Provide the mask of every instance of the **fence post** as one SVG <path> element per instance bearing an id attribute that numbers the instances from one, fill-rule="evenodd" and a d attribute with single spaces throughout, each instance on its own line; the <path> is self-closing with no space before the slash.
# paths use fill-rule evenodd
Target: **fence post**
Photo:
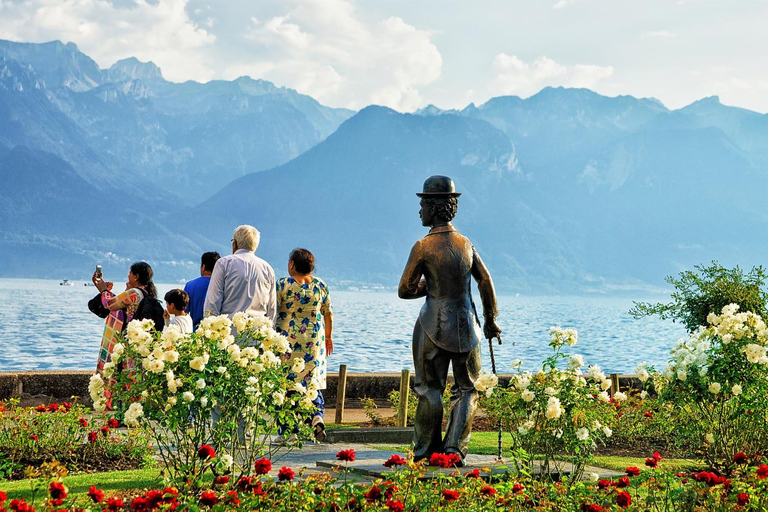
<path id="1" fill-rule="evenodd" d="M 620 391 L 619 382 L 619 375 L 614 373 L 615 374 L 610 374 L 611 386 L 611 396 L 613 396 L 616 392 Z"/>
<path id="2" fill-rule="evenodd" d="M 336 400 L 335 423 L 339 424 L 343 423 L 344 408 L 346 389 L 346 382 L 347 364 L 341 364 L 339 369 Z"/>
<path id="3" fill-rule="evenodd" d="M 398 420 L 397 427 L 405 427 L 407 423 L 408 406 L 410 386 L 410 369 L 403 369 L 401 373 L 400 386 L 400 395 L 398 411 Z"/>

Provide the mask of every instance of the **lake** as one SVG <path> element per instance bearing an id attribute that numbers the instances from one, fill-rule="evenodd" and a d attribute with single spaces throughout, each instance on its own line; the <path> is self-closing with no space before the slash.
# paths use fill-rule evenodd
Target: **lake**
<path id="1" fill-rule="evenodd" d="M 681 325 L 655 318 L 635 319 L 626 313 L 632 305 L 632 299 L 607 297 L 538 297 L 500 296 L 498 322 L 503 330 L 503 345 L 493 344 L 499 373 L 509 372 L 509 364 L 516 358 L 523 359 L 523 369 L 535 370 L 550 353 L 548 332 L 550 326 L 573 327 L 579 331 L 579 343 L 568 351 L 583 355 L 587 364 L 599 364 L 607 373 L 632 373 L 639 362 L 646 361 L 659 367 L 666 363 L 673 344 L 686 333 Z M 83 281 L 75 282 L 74 286 L 60 286 L 58 280 L 0 279 L 0 371 L 41 370 L 94 370 L 104 321 L 88 311 L 86 303 L 97 292 L 93 286 L 83 286 Z M 404 368 L 412 368 L 410 339 L 414 323 L 424 299 L 407 301 L 398 298 L 395 292 L 335 291 L 331 290 L 334 312 L 334 334 L 335 352 L 328 361 L 329 371 L 335 372 L 340 364 L 347 364 L 349 372 L 398 372 Z M 490 369 L 488 342 L 482 345 L 483 364 Z M 157 284 L 160 296 L 170 289 L 183 286 Z M 480 306 L 479 296 L 475 293 L 476 303 Z M 663 296 L 651 300 L 664 300 Z"/>

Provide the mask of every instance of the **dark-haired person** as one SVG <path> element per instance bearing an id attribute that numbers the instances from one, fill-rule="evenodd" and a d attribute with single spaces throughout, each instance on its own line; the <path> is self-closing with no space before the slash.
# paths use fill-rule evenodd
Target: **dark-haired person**
<path id="1" fill-rule="evenodd" d="M 186 311 L 191 317 L 193 329 L 196 329 L 203 317 L 204 305 L 205 300 L 210 281 L 210 277 L 216 263 L 221 257 L 218 252 L 205 252 L 201 257 L 200 277 L 186 283 L 184 289 L 189 298 L 189 302 Z"/>
<path id="2" fill-rule="evenodd" d="M 298 248 L 291 252 L 288 266 L 289 276 L 277 280 L 277 307 L 276 330 L 287 337 L 292 346 L 291 360 L 292 368 L 289 377 L 303 385 L 317 408 L 312 420 L 316 439 L 321 442 L 325 437 L 323 417 L 324 413 L 324 400 L 321 390 L 326 389 L 326 359 L 333 351 L 332 333 L 333 323 L 332 305 L 327 285 L 320 279 L 312 275 L 314 268 L 314 257 L 308 249 Z"/>
<path id="3" fill-rule="evenodd" d="M 187 293 L 180 289 L 173 289 L 165 294 L 164 299 L 166 303 L 166 308 L 163 315 L 165 326 L 174 325 L 178 327 L 182 334 L 190 334 L 193 330 L 193 326 L 191 318 L 185 311 L 189 303 L 189 297 Z"/>
<path id="4" fill-rule="evenodd" d="M 107 316 L 97 363 L 97 372 L 102 374 L 105 364 L 111 361 L 112 351 L 125 325 L 131 321 L 141 300 L 147 295 L 156 298 L 157 292 L 153 280 L 153 272 L 151 266 L 145 262 L 137 262 L 131 265 L 128 273 L 125 291 L 117 295 L 112 293 L 113 283 L 104 281 L 102 276 L 94 272 L 92 280 L 100 292 L 103 306 L 111 312 Z"/>

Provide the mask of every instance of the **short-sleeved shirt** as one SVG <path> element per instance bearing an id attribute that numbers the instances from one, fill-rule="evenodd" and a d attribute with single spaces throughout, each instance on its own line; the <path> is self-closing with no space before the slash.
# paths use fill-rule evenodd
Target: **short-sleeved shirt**
<path id="1" fill-rule="evenodd" d="M 314 277 L 310 283 L 304 284 L 299 283 L 290 276 L 277 281 L 277 307 L 276 330 L 287 337 L 292 346 L 291 359 L 302 358 L 305 363 L 304 371 L 288 375 L 295 381 L 307 385 L 313 380 L 317 383 L 319 389 L 326 389 L 326 359 L 324 315 L 333 312 L 327 285 L 320 279 Z"/>
<path id="2" fill-rule="evenodd" d="M 201 276 L 185 284 L 184 290 L 189 296 L 189 303 L 186 309 L 192 320 L 193 326 L 196 329 L 203 317 L 204 305 L 205 300 L 210 281 L 210 276 Z"/>

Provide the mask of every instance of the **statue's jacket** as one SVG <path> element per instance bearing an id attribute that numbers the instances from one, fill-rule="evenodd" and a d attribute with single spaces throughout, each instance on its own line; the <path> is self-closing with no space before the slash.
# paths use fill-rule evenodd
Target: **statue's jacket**
<path id="1" fill-rule="evenodd" d="M 434 228 L 413 246 L 400 283 L 400 295 L 404 298 L 410 298 L 426 295 L 426 301 L 421 310 L 418 321 L 426 334 L 437 346 L 449 352 L 462 353 L 470 352 L 478 346 L 482 335 L 471 293 L 472 271 L 478 265 L 483 265 L 475 249 L 467 237 L 463 236 L 452 225 Z"/>

